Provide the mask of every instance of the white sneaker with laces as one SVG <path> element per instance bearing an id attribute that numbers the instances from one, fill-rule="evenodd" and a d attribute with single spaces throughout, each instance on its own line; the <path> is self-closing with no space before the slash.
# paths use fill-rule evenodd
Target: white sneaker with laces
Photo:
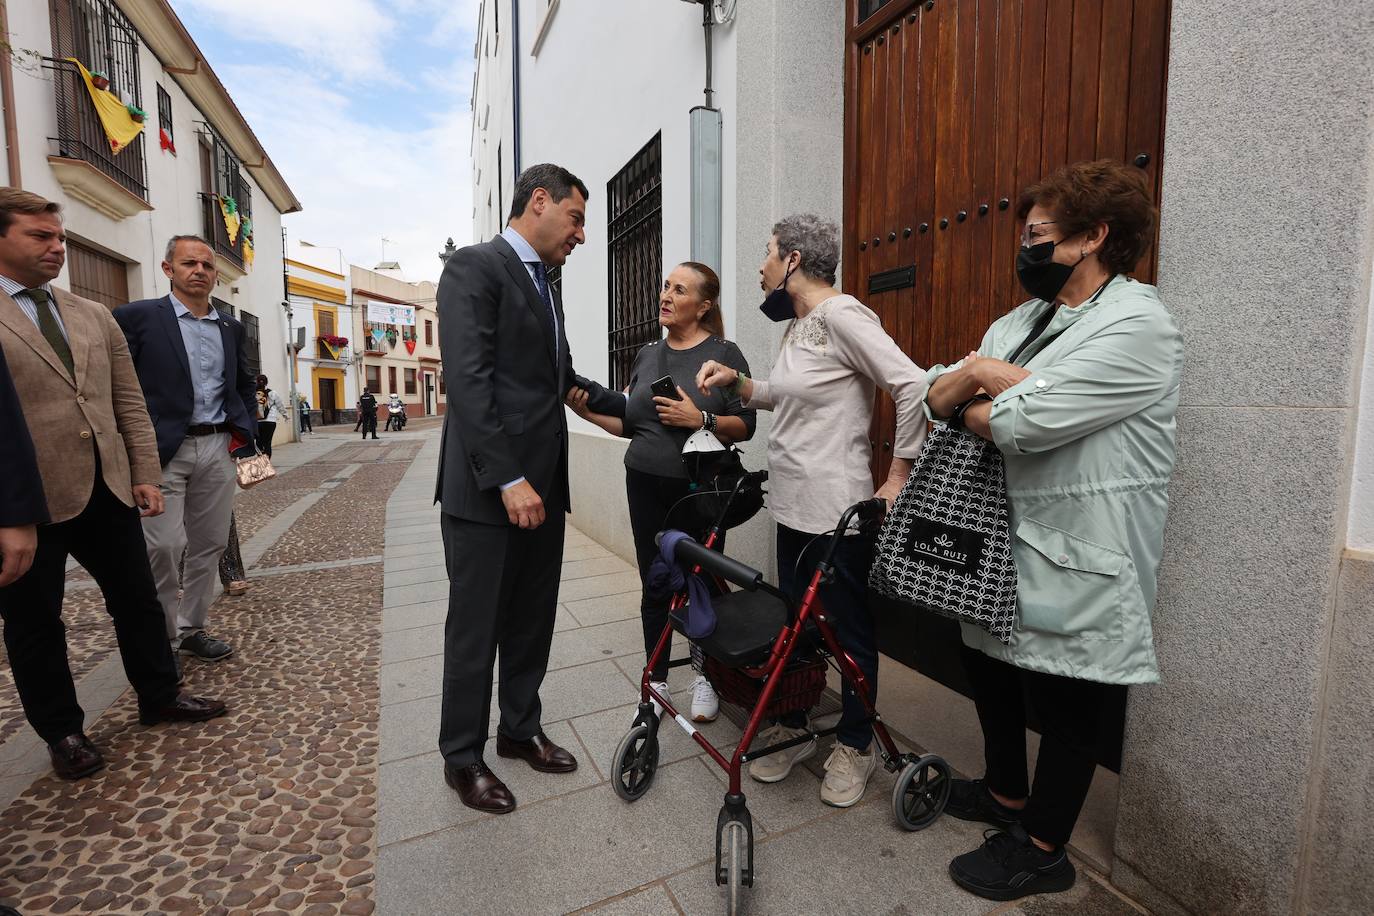
<path id="1" fill-rule="evenodd" d="M 749 762 L 749 774 L 756 782 L 773 783 L 786 779 L 796 764 L 813 756 L 817 749 L 817 740 L 813 738 L 809 741 Z M 757 734 L 751 746 L 761 748 L 802 736 L 808 732 L 810 728 L 792 728 L 778 723 L 770 726 Z"/>
<path id="2" fill-rule="evenodd" d="M 876 767 L 878 757 L 870 743 L 869 753 L 865 754 L 842 742 L 836 742 L 831 754 L 825 762 L 826 774 L 819 791 L 822 802 L 835 807 L 846 808 L 854 805 L 862 798 L 868 781 Z"/>
<path id="3" fill-rule="evenodd" d="M 670 695 L 668 684 L 666 681 L 651 681 L 649 685 L 659 694 L 666 697 Z M 651 700 L 656 716 L 662 717 L 664 709 L 661 703 L 656 700 Z"/>
<path id="4" fill-rule="evenodd" d="M 711 722 L 717 718 L 719 711 L 719 705 L 717 695 L 708 679 L 702 675 L 698 675 L 693 684 L 693 690 L 691 710 L 693 722 Z"/>

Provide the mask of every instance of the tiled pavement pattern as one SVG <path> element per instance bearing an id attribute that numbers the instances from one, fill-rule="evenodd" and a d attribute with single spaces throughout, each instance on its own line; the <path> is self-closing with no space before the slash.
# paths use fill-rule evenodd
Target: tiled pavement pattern
<path id="1" fill-rule="evenodd" d="M 269 913 L 528 914 L 594 911 L 601 914 L 716 913 L 724 903 L 710 876 L 711 837 L 724 786 L 722 774 L 671 723 L 663 728 L 662 768 L 651 792 L 633 807 L 618 800 L 607 785 L 608 758 L 631 719 L 641 652 L 634 570 L 570 527 L 554 646 L 543 694 L 548 734 L 578 754 L 578 773 L 551 777 L 488 754 L 521 803 L 518 812 L 498 819 L 465 809 L 443 782 L 435 740 L 447 584 L 431 493 L 439 443 L 434 423 L 414 423 L 406 433 L 362 446 L 345 432 L 321 434 L 278 452 L 279 479 L 238 497 L 238 512 L 253 589 L 244 599 L 220 598 L 211 618 L 239 652 L 222 666 L 190 665 L 190 689 L 229 700 L 233 714 L 207 725 L 139 727 L 97 593 L 75 572 L 69 602 L 73 661 L 93 740 L 106 752 L 109 769 L 76 785 L 56 780 L 0 677 L 0 899 L 24 913 Z M 947 818 L 919 835 L 897 830 L 889 810 L 892 776 L 876 776 L 862 804 L 846 811 L 827 810 L 816 798 L 823 751 L 781 785 L 747 787 L 758 839 L 756 888 L 746 893 L 750 913 L 1138 913 L 1085 869 L 1076 890 L 1060 897 L 994 908 L 957 890 L 944 874 L 948 858 L 977 844 L 979 828 Z M 705 731 L 728 747 L 739 730 L 724 716 Z M 691 673 L 675 668 L 672 687 L 682 700 Z"/>
<path id="2" fill-rule="evenodd" d="M 535 774 L 525 763 L 498 758 L 489 743 L 485 760 L 510 786 L 519 803 L 515 813 L 494 817 L 466 809 L 445 785 L 436 744 L 447 583 L 436 508 L 428 504 L 439 442 L 428 441 L 388 507 L 382 644 L 378 891 L 379 911 L 386 914 L 550 914 L 588 911 L 610 916 L 723 913 L 725 900 L 712 879 L 714 826 L 725 789 L 724 774 L 671 722 L 661 728 L 661 768 L 650 791 L 632 806 L 619 800 L 608 785 L 609 760 L 633 717 L 643 652 L 637 576 L 632 567 L 572 527 L 568 531 L 553 651 L 542 694 L 546 733 L 578 755 L 580 768 L 570 775 Z M 746 893 L 749 914 L 872 914 L 1093 913 L 1124 916 L 1140 912 L 1082 867 L 1077 888 L 1056 898 L 995 907 L 956 888 L 946 874 L 948 860 L 981 842 L 981 827 L 947 817 L 920 834 L 899 830 L 889 807 L 895 777 L 879 770 L 860 805 L 842 812 L 818 801 L 820 766 L 829 750 L 828 740 L 806 768 L 773 786 L 745 785 L 756 831 L 756 886 Z M 703 730 L 718 745 L 732 746 L 741 731 L 724 716 Z M 692 675 L 687 667 L 672 669 L 673 694 L 685 704 Z"/>
<path id="3" fill-rule="evenodd" d="M 222 596 L 212 610 L 213 631 L 235 644 L 236 656 L 217 666 L 188 663 L 189 691 L 226 699 L 232 714 L 207 724 L 141 727 L 113 647 L 113 633 L 96 590 L 75 574 L 68 603 L 72 661 L 88 713 L 87 732 L 105 754 L 109 768 L 91 779 L 69 784 L 50 775 L 42 748 L 22 721 L 8 678 L 0 682 L 0 726 L 11 739 L 0 746 L 0 787 L 7 788 L 0 820 L 0 901 L 25 913 L 372 913 L 375 856 L 380 590 L 383 506 L 420 445 L 418 435 L 357 445 L 326 434 L 278 452 L 279 478 L 238 496 L 246 559 L 271 555 L 297 565 L 252 568 L 252 591 L 241 599 Z"/>

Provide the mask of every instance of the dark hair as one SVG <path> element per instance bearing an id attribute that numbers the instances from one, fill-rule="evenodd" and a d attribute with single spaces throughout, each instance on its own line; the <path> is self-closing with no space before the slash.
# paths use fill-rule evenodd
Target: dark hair
<path id="1" fill-rule="evenodd" d="M 14 220 L 14 214 L 19 213 L 34 215 L 45 213 L 60 214 L 62 208 L 61 204 L 46 199 L 36 194 L 13 187 L 0 187 L 0 236 L 6 235 Z"/>
<path id="2" fill-rule="evenodd" d="M 1097 257 L 1108 271 L 1125 274 L 1133 270 L 1152 242 L 1158 221 L 1158 213 L 1151 201 L 1149 187 L 1144 170 L 1114 160 L 1103 159 L 1067 165 L 1027 188 L 1020 196 L 1017 213 L 1023 221 L 1035 205 L 1053 213 L 1064 238 L 1083 232 L 1100 223 L 1108 225 L 1108 235 Z"/>
<path id="3" fill-rule="evenodd" d="M 687 261 L 677 266 L 690 269 L 698 275 L 698 291 L 703 301 L 710 301 L 712 306 L 701 319 L 700 323 L 712 336 L 723 339 L 725 334 L 720 298 L 721 282 L 717 273 L 709 266 L 699 262 Z"/>
<path id="4" fill-rule="evenodd" d="M 530 166 L 521 173 L 516 182 L 509 219 L 513 220 L 523 215 L 535 190 L 543 187 L 555 203 L 560 202 L 570 196 L 574 189 L 580 192 L 585 201 L 590 199 L 589 191 L 582 181 L 566 169 L 560 166 L 548 163 L 543 163 Z"/>

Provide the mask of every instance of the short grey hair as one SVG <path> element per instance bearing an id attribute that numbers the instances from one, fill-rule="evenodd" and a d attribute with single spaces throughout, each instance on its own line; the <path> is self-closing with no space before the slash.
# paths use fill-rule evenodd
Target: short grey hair
<path id="1" fill-rule="evenodd" d="M 799 270 L 811 278 L 835 284 L 840 255 L 839 230 L 836 224 L 809 212 L 788 216 L 774 225 L 772 232 L 776 239 L 779 258 L 784 261 L 792 251 L 798 251 L 801 256 Z"/>
<path id="2" fill-rule="evenodd" d="M 213 246 L 207 241 L 199 235 L 187 234 L 182 234 L 171 237 L 167 243 L 164 254 L 164 261 L 170 263 L 174 258 L 176 247 L 179 242 L 184 241 L 199 243 L 205 245 L 213 250 Z"/>

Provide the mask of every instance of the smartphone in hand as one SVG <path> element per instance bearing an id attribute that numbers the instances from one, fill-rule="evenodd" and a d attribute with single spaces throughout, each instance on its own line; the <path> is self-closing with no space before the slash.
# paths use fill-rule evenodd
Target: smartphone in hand
<path id="1" fill-rule="evenodd" d="M 677 387 L 671 376 L 665 376 L 652 382 L 651 386 L 651 390 L 654 396 L 666 398 L 677 401 L 683 400 L 677 391 Z"/>

